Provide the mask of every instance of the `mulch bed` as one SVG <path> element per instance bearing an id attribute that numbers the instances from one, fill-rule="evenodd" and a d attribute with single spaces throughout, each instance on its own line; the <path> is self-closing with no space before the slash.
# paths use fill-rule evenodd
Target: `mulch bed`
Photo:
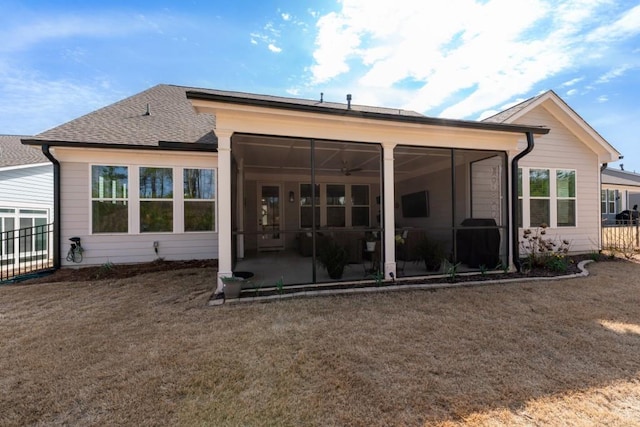
<path id="1" fill-rule="evenodd" d="M 29 284 L 59 282 L 67 282 L 88 281 L 112 279 L 121 279 L 133 277 L 143 274 L 166 271 L 178 270 L 179 269 L 217 267 L 217 260 L 201 260 L 173 261 L 157 260 L 149 263 L 127 264 L 104 264 L 100 266 L 96 266 L 76 268 L 62 268 L 40 277 L 19 282 L 19 284 Z"/>

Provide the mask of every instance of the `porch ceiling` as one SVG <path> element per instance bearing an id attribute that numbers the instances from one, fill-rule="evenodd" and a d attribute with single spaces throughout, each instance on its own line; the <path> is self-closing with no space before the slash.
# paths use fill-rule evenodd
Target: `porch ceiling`
<path id="1" fill-rule="evenodd" d="M 311 166 L 310 144 L 308 139 L 286 138 L 271 136 L 237 134 L 233 136 L 232 149 L 236 160 L 242 160 L 245 169 L 260 173 L 273 173 L 294 175 L 307 174 Z M 354 176 L 366 178 L 378 178 L 380 174 L 380 160 L 382 151 L 379 144 L 354 143 L 343 141 L 319 141 L 315 148 L 315 168 L 318 174 L 338 176 Z M 450 151 L 446 149 L 418 147 L 399 146 L 394 149 L 394 172 L 397 180 L 407 179 L 422 174 L 451 167 Z M 487 157 L 487 151 L 460 150 L 456 152 L 456 164 L 463 164 Z"/>

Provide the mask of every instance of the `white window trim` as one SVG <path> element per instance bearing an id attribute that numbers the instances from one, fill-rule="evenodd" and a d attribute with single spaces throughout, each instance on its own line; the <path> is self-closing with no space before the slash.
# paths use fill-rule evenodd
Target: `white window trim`
<path id="1" fill-rule="evenodd" d="M 196 234 L 201 233 L 218 234 L 218 228 L 218 186 L 217 168 L 209 166 L 188 166 L 190 167 L 138 164 L 127 164 L 112 162 L 103 162 L 88 164 L 89 172 L 88 187 L 89 185 L 88 204 L 89 217 L 88 226 L 88 234 L 97 236 L 150 235 Z M 92 198 L 92 166 L 119 166 L 128 168 L 128 196 L 127 200 L 128 206 L 128 233 L 107 232 L 103 233 L 93 233 L 92 226 L 93 219 Z M 164 200 L 171 200 L 173 204 L 173 232 L 140 232 L 140 200 L 151 201 L 162 199 L 141 199 L 139 193 L 139 180 L 140 168 L 167 168 L 172 169 L 173 177 L 173 198 Z M 205 169 L 213 171 L 213 202 L 215 207 L 213 231 L 184 231 L 184 204 L 183 179 L 184 169 Z"/>
<path id="2" fill-rule="evenodd" d="M 318 195 L 320 202 L 317 206 L 320 210 L 320 219 L 319 217 L 317 227 L 327 227 L 327 207 L 340 207 L 345 209 L 345 228 L 353 228 L 352 207 L 369 207 L 369 227 L 371 227 L 372 199 L 373 199 L 372 195 L 371 184 L 363 183 L 350 183 L 328 182 L 325 183 L 315 183 L 319 186 L 320 194 Z M 327 185 L 341 185 L 345 187 L 345 205 L 327 205 Z M 352 204 L 352 186 L 364 186 L 368 187 L 369 203 L 368 205 L 360 205 Z M 298 206 L 298 224 L 301 229 L 302 227 L 301 221 L 302 217 L 300 214 L 302 206 Z M 309 182 L 298 182 L 298 193 L 302 195 L 301 186 L 305 184 L 310 185 L 312 184 Z M 343 228 L 341 227 L 331 227 L 334 228 Z"/>
<path id="3" fill-rule="evenodd" d="M 623 198 L 618 194 L 620 194 L 619 190 L 615 189 L 601 189 L 601 207 L 602 205 L 602 195 L 604 192 L 605 200 L 605 209 L 601 214 L 615 214 L 619 212 L 621 204 L 620 201 Z M 613 211 L 610 210 L 610 203 L 613 203 L 614 207 Z M 609 194 L 613 195 L 613 199 L 611 202 L 609 199 Z"/>
<path id="4" fill-rule="evenodd" d="M 522 228 L 529 228 L 539 226 L 530 224 L 530 204 L 527 202 L 532 199 L 530 195 L 530 184 L 529 180 L 530 174 L 530 170 L 534 169 L 545 170 L 549 170 L 549 197 L 533 197 L 533 199 L 542 200 L 549 199 L 550 210 L 549 214 L 550 218 L 549 228 L 558 228 L 562 229 L 575 228 L 579 227 L 578 220 L 578 173 L 576 169 L 568 168 L 554 168 L 533 166 L 527 167 L 520 167 L 522 174 L 522 197 L 518 197 L 523 200 L 522 207 Z M 575 180 L 575 197 L 564 197 L 558 198 L 557 193 L 557 171 L 570 171 L 574 172 Z M 557 221 L 558 217 L 557 206 L 557 200 L 575 200 L 575 225 L 569 226 L 558 226 Z"/>

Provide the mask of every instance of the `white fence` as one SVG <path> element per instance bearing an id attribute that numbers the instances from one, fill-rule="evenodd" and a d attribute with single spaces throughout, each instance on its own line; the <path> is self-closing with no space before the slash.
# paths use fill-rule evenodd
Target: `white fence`
<path id="1" fill-rule="evenodd" d="M 640 250 L 640 225 L 636 223 L 637 224 L 622 224 L 603 226 L 602 231 L 602 245 L 603 249 L 630 252 L 637 250 Z"/>

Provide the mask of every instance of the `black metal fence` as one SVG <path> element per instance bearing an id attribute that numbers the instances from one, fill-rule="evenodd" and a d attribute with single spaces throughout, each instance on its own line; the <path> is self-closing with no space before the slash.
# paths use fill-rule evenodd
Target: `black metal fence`
<path id="1" fill-rule="evenodd" d="M 0 282 L 11 281 L 16 280 L 24 276 L 33 274 L 53 268 L 53 253 L 52 249 L 53 239 L 53 223 L 31 227 L 0 232 Z"/>

